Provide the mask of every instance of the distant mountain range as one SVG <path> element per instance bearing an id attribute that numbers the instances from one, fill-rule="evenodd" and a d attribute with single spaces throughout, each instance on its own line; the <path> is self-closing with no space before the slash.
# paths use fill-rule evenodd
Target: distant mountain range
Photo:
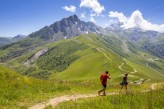
<path id="1" fill-rule="evenodd" d="M 109 32 L 106 34 L 111 34 L 116 35 L 121 38 L 123 38 L 132 44 L 136 47 L 138 47 L 143 50 L 149 53 L 151 53 L 151 54 L 161 58 L 164 58 L 164 34 L 162 33 L 160 33 L 156 31 L 149 31 L 151 30 L 145 31 L 139 28 L 122 29 L 120 26 L 123 24 L 120 23 L 114 23 L 116 24 L 112 24 L 105 29 Z"/>
<path id="2" fill-rule="evenodd" d="M 2 49 L 5 49 L 12 46 L 18 46 L 23 47 L 24 51 L 23 49 L 24 52 L 46 43 L 49 42 L 51 42 L 63 39 L 72 38 L 79 35 L 84 34 L 88 34 L 92 33 L 97 34 L 100 36 L 109 35 L 120 38 L 125 42 L 132 44 L 132 45 L 141 49 L 158 57 L 163 58 L 164 58 L 164 53 L 163 38 L 164 34 L 159 33 L 155 31 L 145 31 L 139 28 L 135 28 L 127 29 L 126 30 L 121 28 L 122 23 L 116 23 L 112 24 L 105 28 L 103 28 L 94 24 L 95 23 L 81 21 L 76 15 L 74 15 L 67 18 L 64 18 L 60 21 L 58 21 L 49 26 L 46 26 L 37 31 L 30 34 L 25 38 L 19 35 L 11 39 L 3 39 L 5 43 L 6 44 L 12 42 L 16 42 L 3 47 Z M 20 39 L 24 38 L 23 39 L 23 40 Z M 0 44 L 3 45 L 5 44 Z"/>
<path id="3" fill-rule="evenodd" d="M 57 77 L 65 79 L 68 78 L 76 79 L 77 74 L 81 79 L 85 79 L 88 74 L 86 72 L 97 72 L 97 70 L 102 71 L 110 68 L 115 73 L 119 73 L 121 74 L 126 71 L 130 71 L 131 74 L 138 75 L 140 79 L 142 77 L 154 79 L 153 78 L 162 80 L 163 72 L 164 68 L 162 67 L 164 62 L 164 34 L 153 31 L 145 31 L 139 28 L 123 29 L 119 26 L 123 25 L 120 23 L 116 23 L 112 24 L 105 28 L 95 25 L 94 23 L 81 21 L 76 15 L 74 15 L 67 18 L 64 18 L 60 21 L 58 21 L 49 26 L 46 26 L 37 31 L 32 33 L 25 37 L 19 35 L 11 39 L 16 42 L 14 42 L 1 47 L 0 48 L 0 62 L 3 63 L 7 63 L 7 64 L 23 74 L 39 78 L 48 78 L 50 75 L 57 74 L 53 77 Z M 91 76 L 97 77 L 97 74 L 92 73 Z M 81 73 L 77 73 L 78 70 Z"/>
<path id="4" fill-rule="evenodd" d="M 19 34 L 19 35 L 12 37 L 14 38 L 6 37 L 0 37 L 0 46 L 2 46 L 15 42 L 19 41 L 27 36 L 25 35 Z"/>

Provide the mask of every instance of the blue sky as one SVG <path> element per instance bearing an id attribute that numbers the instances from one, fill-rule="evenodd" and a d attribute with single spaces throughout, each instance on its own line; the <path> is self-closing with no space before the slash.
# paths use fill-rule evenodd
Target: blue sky
<path id="1" fill-rule="evenodd" d="M 104 26 L 106 26 L 113 22 L 117 21 L 124 22 L 123 28 L 129 28 L 137 26 L 142 27 L 147 30 L 156 30 L 160 32 L 164 32 L 164 13 L 162 12 L 164 9 L 164 0 L 0 0 L 0 36 L 7 37 L 12 37 L 18 34 L 22 34 L 27 35 L 38 30 L 43 27 L 51 24 L 62 19 L 62 18 L 67 17 L 74 14 L 77 14 L 81 20 L 94 22 L 99 25 Z M 137 23 L 139 22 L 143 22 L 141 24 Z M 138 20 L 136 22 L 136 19 L 140 19 Z M 90 4 L 87 3 L 92 3 Z"/>

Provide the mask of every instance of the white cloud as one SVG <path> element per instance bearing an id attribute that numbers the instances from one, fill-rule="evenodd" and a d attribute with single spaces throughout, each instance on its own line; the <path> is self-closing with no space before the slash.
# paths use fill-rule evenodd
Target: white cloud
<path id="1" fill-rule="evenodd" d="M 111 17 L 119 18 L 118 19 L 119 21 L 125 23 L 126 23 L 127 20 L 126 15 L 125 17 L 123 13 L 120 13 L 116 11 L 117 12 L 110 11 L 108 16 Z"/>
<path id="2" fill-rule="evenodd" d="M 95 19 L 92 17 L 90 17 L 90 22 L 96 23 Z"/>
<path id="3" fill-rule="evenodd" d="M 82 18 L 86 18 L 85 13 L 81 13 L 80 16 Z"/>
<path id="4" fill-rule="evenodd" d="M 76 12 L 76 8 L 77 7 L 73 6 L 68 7 L 70 6 L 61 7 L 64 9 L 64 10 L 75 13 Z"/>
<path id="5" fill-rule="evenodd" d="M 97 15 L 95 13 L 91 13 L 90 16 L 91 17 L 93 17 Z"/>
<path id="6" fill-rule="evenodd" d="M 144 19 L 141 12 L 138 10 L 137 10 L 133 12 L 130 17 L 126 17 L 123 13 L 120 13 L 116 11 L 117 12 L 110 11 L 108 16 L 114 18 L 116 18 L 120 21 L 118 22 L 122 22 L 123 24 L 121 27 L 125 29 L 131 28 L 138 27 L 144 30 L 152 30 L 160 32 L 164 32 L 164 24 L 158 25 L 159 24 L 154 24 L 150 22 L 149 21 Z"/>
<path id="7" fill-rule="evenodd" d="M 98 15 L 102 13 L 102 11 L 106 10 L 105 9 L 104 6 L 100 5 L 101 4 L 97 1 L 99 0 L 81 0 L 80 7 L 83 7 L 90 8 L 94 11 L 92 12 L 95 12 L 96 15 Z"/>

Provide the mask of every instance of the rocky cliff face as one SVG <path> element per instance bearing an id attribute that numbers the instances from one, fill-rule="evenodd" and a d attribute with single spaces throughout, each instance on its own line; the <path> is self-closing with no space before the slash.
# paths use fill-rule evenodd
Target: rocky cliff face
<path id="1" fill-rule="evenodd" d="M 95 33 L 99 33 L 100 27 L 99 27 L 94 24 L 90 22 L 84 22 L 79 19 L 76 15 L 74 15 L 67 18 L 64 18 L 60 21 L 58 21 L 49 26 L 47 26 L 41 29 L 40 30 L 29 35 L 29 37 L 34 38 L 39 38 L 45 41 L 54 41 L 56 40 L 69 38 L 77 36 L 81 34 Z"/>

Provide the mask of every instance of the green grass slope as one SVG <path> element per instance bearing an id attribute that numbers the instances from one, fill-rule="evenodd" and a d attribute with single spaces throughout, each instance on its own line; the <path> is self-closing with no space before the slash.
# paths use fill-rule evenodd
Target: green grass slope
<path id="1" fill-rule="evenodd" d="M 99 37 L 92 34 L 93 35 L 85 35 L 72 39 L 73 40 L 77 41 L 77 42 L 87 46 L 85 49 L 77 51 L 75 55 L 79 57 L 78 59 L 74 61 L 71 65 L 67 67 L 67 69 L 61 72 L 55 73 L 52 78 L 60 78 L 68 80 L 80 80 L 97 79 L 97 78 L 103 71 L 108 70 L 110 71 L 114 82 L 118 82 L 118 80 L 123 73 L 129 72 L 131 76 L 129 77 L 135 77 L 130 79 L 134 80 L 136 76 L 137 77 L 140 78 L 149 79 L 157 81 L 162 81 L 163 79 L 162 72 L 162 68 L 159 72 L 162 74 L 160 75 L 147 66 L 146 65 L 147 60 L 145 58 L 145 63 L 143 62 L 144 60 L 137 57 L 138 55 L 140 58 L 139 53 L 133 54 L 135 53 L 130 53 L 126 54 L 122 52 L 124 51 L 120 49 L 122 48 L 118 46 L 121 46 L 121 42 L 118 38 L 117 40 L 107 36 L 102 38 L 103 37 Z M 120 70 L 118 66 L 122 64 L 120 63 L 124 63 L 123 67 L 122 65 L 122 70 Z M 138 71 L 135 73 L 133 73 L 135 68 Z M 116 51 L 115 53 L 116 49 L 118 49 L 117 52 Z"/>
<path id="2" fill-rule="evenodd" d="M 5 67 L 0 66 L 0 108 L 6 109 L 21 108 L 25 108 L 29 106 L 31 104 L 35 102 L 41 101 L 53 96 L 54 95 L 59 95 L 59 93 L 65 92 L 70 90 L 69 86 L 64 85 L 59 85 L 58 83 L 54 83 L 54 81 L 47 81 L 35 79 L 29 77 L 23 76 L 19 74 L 13 70 L 9 69 Z"/>
<path id="3" fill-rule="evenodd" d="M 109 82 L 110 91 L 118 91 L 121 80 L 124 73 L 129 73 L 129 82 L 134 82 L 142 80 L 146 82 L 157 82 L 164 81 L 164 70 L 163 66 L 164 64 L 164 60 L 151 55 L 132 46 L 131 44 L 127 43 L 127 45 L 129 48 L 129 52 L 125 52 L 122 48 L 123 43 L 121 39 L 113 36 L 98 36 L 94 34 L 88 34 L 75 37 L 70 39 L 62 40 L 41 45 L 30 49 L 30 52 L 22 53 L 18 57 L 14 58 L 10 58 L 6 60 L 3 64 L 8 65 L 8 67 L 13 69 L 22 74 L 19 74 L 12 70 L 5 67 L 0 66 L 0 108 L 25 108 L 31 104 L 37 102 L 51 98 L 58 95 L 74 93 L 92 93 L 100 89 L 101 85 L 99 79 L 100 74 L 108 69 L 112 78 Z M 0 56 L 1 58 L 6 56 L 6 54 L 14 54 L 16 49 L 23 50 L 23 48 L 14 46 L 15 47 L 4 48 L 0 50 Z M 23 64 L 41 50 L 45 48 L 49 48 L 47 52 L 34 60 L 29 62 L 29 65 Z M 139 89 L 145 88 L 144 85 L 137 86 L 133 84 L 129 84 L 131 88 L 132 86 L 134 90 Z M 41 80 L 32 78 L 33 77 L 47 80 Z"/>
<path id="4" fill-rule="evenodd" d="M 125 95 L 115 95 L 103 97 L 102 96 L 93 98 L 84 99 L 80 99 L 78 100 L 65 102 L 58 105 L 55 109 L 90 109 L 163 109 L 164 105 L 163 103 L 164 95 L 163 89 L 160 89 L 160 90 L 143 93 L 132 93 Z M 50 106 L 45 109 L 54 109 Z"/>
<path id="5" fill-rule="evenodd" d="M 88 79 L 96 81 L 100 74 L 101 73 L 107 70 L 109 70 L 111 74 L 113 83 L 120 81 L 121 76 L 125 73 L 130 73 L 130 79 L 133 81 L 138 79 L 142 79 L 154 81 L 163 81 L 164 76 L 163 71 L 163 59 L 159 59 L 158 61 L 153 61 L 157 58 L 140 50 L 129 43 L 128 42 L 126 46 L 130 49 L 127 53 L 123 48 L 123 39 L 120 39 L 114 36 L 98 36 L 94 34 L 90 34 L 86 35 L 83 35 L 69 39 L 44 44 L 38 47 L 36 45 L 35 49 L 31 49 L 31 51 L 21 55 L 16 58 L 9 59 L 6 63 L 10 66 L 23 74 L 39 78 L 68 80 L 73 81 L 87 81 Z M 47 52 L 32 62 L 30 62 L 30 65 L 24 65 L 25 61 L 26 61 L 36 53 L 44 48 L 48 48 L 48 52 Z M 10 51 L 11 48 L 7 49 L 1 50 L 1 55 L 2 57 L 6 55 L 7 51 Z M 146 57 L 142 56 L 146 54 Z M 14 50 L 14 48 L 11 49 Z"/>

